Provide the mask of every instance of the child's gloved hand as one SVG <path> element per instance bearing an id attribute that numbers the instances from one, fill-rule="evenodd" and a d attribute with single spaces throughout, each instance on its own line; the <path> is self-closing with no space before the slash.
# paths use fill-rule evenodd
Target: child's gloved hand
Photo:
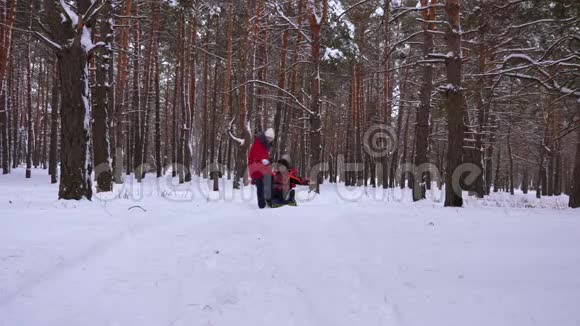
<path id="1" fill-rule="evenodd" d="M 270 164 L 269 160 L 265 159 L 263 159 L 262 162 L 263 165 L 269 165 Z"/>

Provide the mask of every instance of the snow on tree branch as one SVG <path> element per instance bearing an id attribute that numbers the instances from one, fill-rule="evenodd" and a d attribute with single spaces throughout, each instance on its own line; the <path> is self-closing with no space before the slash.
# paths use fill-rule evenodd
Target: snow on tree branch
<path id="1" fill-rule="evenodd" d="M 60 4 L 64 11 L 66 15 L 70 21 L 73 28 L 77 26 L 79 22 L 79 18 L 77 14 L 73 12 L 69 5 L 64 1 L 66 0 L 60 0 Z"/>

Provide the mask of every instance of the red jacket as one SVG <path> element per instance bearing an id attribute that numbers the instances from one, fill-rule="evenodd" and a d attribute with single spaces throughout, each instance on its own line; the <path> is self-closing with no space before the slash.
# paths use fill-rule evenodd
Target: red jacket
<path id="1" fill-rule="evenodd" d="M 307 181 L 299 177 L 296 169 L 292 167 L 292 169 L 284 173 L 278 172 L 274 173 L 273 178 L 273 187 L 275 191 L 279 191 L 283 193 L 287 193 L 290 189 L 295 188 L 296 185 L 308 185 Z"/>
<path id="2" fill-rule="evenodd" d="M 258 179 L 263 177 L 264 175 L 271 174 L 271 169 L 270 165 L 264 165 L 262 162 L 263 159 L 269 160 L 269 151 L 267 145 L 263 142 L 265 142 L 265 137 L 259 136 L 255 136 L 254 142 L 249 151 L 248 158 L 248 167 L 251 179 Z"/>

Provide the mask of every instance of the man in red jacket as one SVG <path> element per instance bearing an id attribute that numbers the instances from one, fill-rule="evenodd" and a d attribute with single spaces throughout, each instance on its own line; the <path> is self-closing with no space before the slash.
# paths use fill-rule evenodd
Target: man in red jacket
<path id="1" fill-rule="evenodd" d="M 255 140 L 249 151 L 248 158 L 248 167 L 250 175 L 257 189 L 258 205 L 260 209 L 266 207 L 266 202 L 271 199 L 271 190 L 272 186 L 271 181 L 271 177 L 272 173 L 269 159 L 270 157 L 270 151 L 275 135 L 273 128 L 268 128 L 265 132 L 255 136 Z"/>

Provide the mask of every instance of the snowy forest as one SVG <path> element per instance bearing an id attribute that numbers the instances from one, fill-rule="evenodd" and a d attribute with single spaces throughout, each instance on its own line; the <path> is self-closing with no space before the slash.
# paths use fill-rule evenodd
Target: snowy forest
<path id="1" fill-rule="evenodd" d="M 578 31 L 579 6 L 576 1 L 370 1 L 210 1 L 98 0 L 74 1 L 4 0 L 2 9 L 0 65 L 2 173 L 25 166 L 27 179 L 32 168 L 46 168 L 53 183 L 60 182 L 59 199 L 91 198 L 93 182 L 97 192 L 112 190 L 112 183 L 123 183 L 123 174 L 134 174 L 136 180 L 164 175 L 168 170 L 182 182 L 189 182 L 193 174 L 216 179 L 223 176 L 234 179 L 234 188 L 243 182 L 247 152 L 254 133 L 271 126 L 278 135 L 271 154 L 275 160 L 288 151 L 302 174 L 311 175 L 314 191 L 320 182 L 343 182 L 347 185 L 414 188 L 413 200 L 420 200 L 433 181 L 441 188 L 461 164 L 472 163 L 477 179 L 460 185 L 481 199 L 492 191 L 536 191 L 538 197 L 571 193 L 570 207 L 580 207 L 578 79 L 580 41 Z M 446 206 L 462 206 L 461 194 L 446 193 Z M 344 161 L 357 166 L 346 171 Z"/>
<path id="2" fill-rule="evenodd" d="M 567 0 L 0 0 L 0 225 L 0 325 L 276 325 L 284 318 L 291 325 L 530 325 L 532 320 L 544 325 L 579 325 L 580 316 L 570 303 L 580 300 L 578 241 L 580 197 L 580 1 Z M 112 279 L 135 276 L 126 260 L 149 271 L 160 269 L 152 256 L 170 265 L 181 279 L 166 285 L 172 295 L 140 287 L 147 276 L 136 275 L 131 293 L 114 293 L 111 302 L 100 303 L 101 316 L 76 302 L 73 293 L 94 294 L 92 285 L 69 285 L 83 279 L 113 289 Z M 428 309 L 429 300 L 412 293 L 424 280 L 442 282 L 458 292 L 427 290 L 441 309 Z M 189 314 L 184 293 L 171 292 L 182 285 L 195 293 L 198 289 L 189 272 L 204 284 L 196 298 L 199 312 Z M 514 286 L 528 270 L 537 266 L 527 292 Z M 140 295 L 151 300 L 121 309 L 113 303 Z M 462 286 L 471 277 L 480 277 L 496 290 L 485 294 L 478 283 Z M 467 312 L 448 317 L 444 302 L 455 302 Z M 46 295 L 63 291 L 71 312 Z M 178 313 L 151 309 L 176 299 Z M 373 286 L 382 283 L 379 271 L 393 282 L 385 294 Z M 411 268 L 411 281 L 397 278 L 402 268 Z M 390 246 L 404 248 L 408 255 L 382 252 Z M 178 241 L 189 232 L 199 237 L 196 243 Z M 176 250 L 173 256 L 157 252 L 162 244 Z M 447 267 L 464 270 L 450 272 L 452 280 L 438 273 Z M 351 293 L 360 293 L 357 309 L 351 307 Z M 556 284 L 550 266 L 559 269 L 561 283 Z M 288 308 L 271 303 L 278 299 L 290 302 Z M 259 207 L 300 206 L 256 210 L 256 194 Z M 267 287 L 281 289 L 281 293 L 263 292 Z M 131 242 L 137 238 L 144 247 L 137 249 Z M 328 291 L 331 303 L 319 296 Z M 325 271 L 336 268 L 337 274 L 330 276 Z M 394 266 L 377 257 L 389 257 Z M 504 271 L 488 265 L 503 264 Z"/>

